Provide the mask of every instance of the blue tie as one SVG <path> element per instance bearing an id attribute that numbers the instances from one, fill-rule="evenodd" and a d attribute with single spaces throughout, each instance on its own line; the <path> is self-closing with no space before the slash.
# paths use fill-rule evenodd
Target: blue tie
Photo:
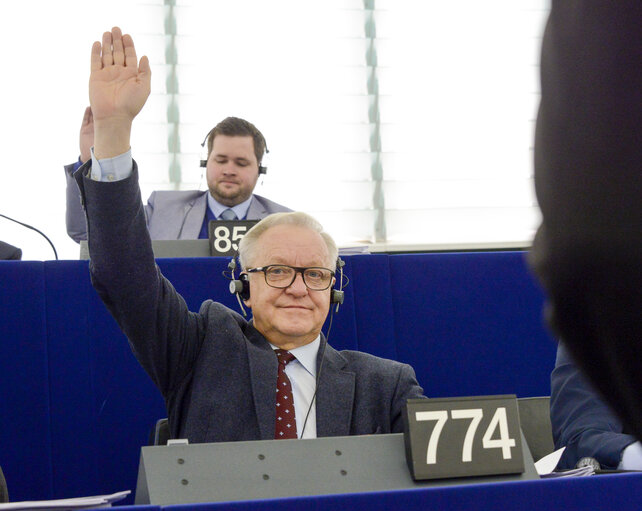
<path id="1" fill-rule="evenodd" d="M 235 213 L 232 209 L 228 208 L 221 213 L 220 218 L 220 219 L 225 220 L 235 220 L 237 219 L 237 215 Z"/>

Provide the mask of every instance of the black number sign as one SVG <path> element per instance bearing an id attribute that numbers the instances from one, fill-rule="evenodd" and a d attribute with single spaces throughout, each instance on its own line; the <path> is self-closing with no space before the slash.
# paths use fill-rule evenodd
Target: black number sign
<path id="1" fill-rule="evenodd" d="M 208 230 L 210 246 L 210 254 L 213 256 L 234 256 L 238 249 L 238 243 L 248 230 L 258 222 L 257 220 L 234 220 L 222 221 L 210 221 L 208 225 Z"/>
<path id="2" fill-rule="evenodd" d="M 406 454 L 409 467 L 415 480 L 488 475 L 519 473 L 525 472 L 516 397 L 503 395 L 440 399 L 408 399 L 404 418 L 406 427 L 405 432 Z"/>

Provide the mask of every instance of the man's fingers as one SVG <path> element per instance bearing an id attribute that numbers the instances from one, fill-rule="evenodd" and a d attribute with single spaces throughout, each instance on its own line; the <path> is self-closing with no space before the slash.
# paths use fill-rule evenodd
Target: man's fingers
<path id="1" fill-rule="evenodd" d="M 85 110 L 83 118 L 82 125 L 84 126 L 90 123 L 92 119 L 91 118 L 91 107 L 87 107 Z"/>
<path id="2" fill-rule="evenodd" d="M 112 32 L 104 32 L 102 40 L 102 63 L 104 68 L 108 66 L 113 65 L 112 42 Z"/>
<path id="3" fill-rule="evenodd" d="M 142 74 L 144 79 L 149 83 L 151 80 L 151 70 L 148 57 L 146 56 L 142 56 L 144 57 L 141 57 L 138 69 L 139 73 Z"/>
<path id="4" fill-rule="evenodd" d="M 136 68 L 137 64 L 137 57 L 132 37 L 128 34 L 124 34 L 122 38 L 122 42 L 124 49 L 124 55 L 125 57 L 124 66 Z"/>
<path id="5" fill-rule="evenodd" d="M 102 69 L 101 50 L 101 43 L 97 41 L 93 43 L 91 53 L 91 64 L 90 69 L 92 72 Z"/>
<path id="6" fill-rule="evenodd" d="M 123 48 L 123 40 L 119 29 L 118 31 L 114 28 L 112 32 L 113 59 L 114 65 L 121 65 L 121 66 L 125 64 L 125 56 Z"/>

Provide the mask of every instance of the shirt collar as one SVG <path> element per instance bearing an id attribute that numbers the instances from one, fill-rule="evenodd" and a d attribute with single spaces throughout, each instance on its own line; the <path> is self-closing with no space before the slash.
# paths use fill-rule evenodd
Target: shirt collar
<path id="1" fill-rule="evenodd" d="M 309 373 L 315 378 L 317 370 L 316 363 L 317 356 L 320 345 L 320 335 L 313 341 L 305 345 L 289 350 Z M 278 347 L 270 343 L 273 349 L 278 349 Z"/>
<path id="2" fill-rule="evenodd" d="M 253 194 L 245 201 L 230 208 L 230 207 L 221 204 L 212 197 L 211 193 L 207 192 L 208 207 L 216 217 L 219 218 L 223 211 L 227 209 L 232 209 L 235 213 L 238 219 L 245 219 L 247 215 L 248 210 L 253 197 Z"/>

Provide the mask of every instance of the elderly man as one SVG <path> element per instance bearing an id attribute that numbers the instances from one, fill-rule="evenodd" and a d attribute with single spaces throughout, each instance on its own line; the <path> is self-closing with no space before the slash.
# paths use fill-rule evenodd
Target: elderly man
<path id="1" fill-rule="evenodd" d="M 238 219 L 259 220 L 275 212 L 284 212 L 290 209 L 259 195 L 253 193 L 260 175 L 265 173 L 266 168 L 261 165 L 262 159 L 267 150 L 266 142 L 262 134 L 252 123 L 238 117 L 227 117 L 216 125 L 207 135 L 207 160 L 201 162 L 201 166 L 206 167 L 208 190 L 154 191 L 148 199 L 145 209 L 148 228 L 152 239 L 203 239 L 208 237 L 208 221 L 221 219 L 232 220 Z M 91 158 L 90 150 L 94 139 L 94 122 L 91 107 L 86 107 L 80 131 L 80 156 L 77 162 L 64 166 L 67 181 L 66 196 L 66 225 L 69 236 L 77 242 L 87 239 L 87 231 L 78 189 L 72 175 L 80 166 Z"/>
<path id="2" fill-rule="evenodd" d="M 130 341 L 135 355 L 159 388 L 166 401 L 172 436 L 203 442 L 388 433 L 402 431 L 402 410 L 407 399 L 423 395 L 411 366 L 353 351 L 338 352 L 328 345 L 320 330 L 329 311 L 338 247 L 315 220 L 303 213 L 282 213 L 265 218 L 244 236 L 239 250 L 242 267 L 240 293 L 255 318 L 249 321 L 218 303 L 206 301 L 198 313 L 192 312 L 155 265 L 137 181 L 137 169 L 131 158 L 129 139 L 132 122 L 148 97 L 151 72 L 146 56 L 138 63 L 132 39 L 115 28 L 92 46 L 90 96 L 95 126 L 94 158 L 75 173 L 86 210 L 93 284 Z M 129 175 L 121 180 L 105 179 L 105 167 L 127 169 Z"/>

